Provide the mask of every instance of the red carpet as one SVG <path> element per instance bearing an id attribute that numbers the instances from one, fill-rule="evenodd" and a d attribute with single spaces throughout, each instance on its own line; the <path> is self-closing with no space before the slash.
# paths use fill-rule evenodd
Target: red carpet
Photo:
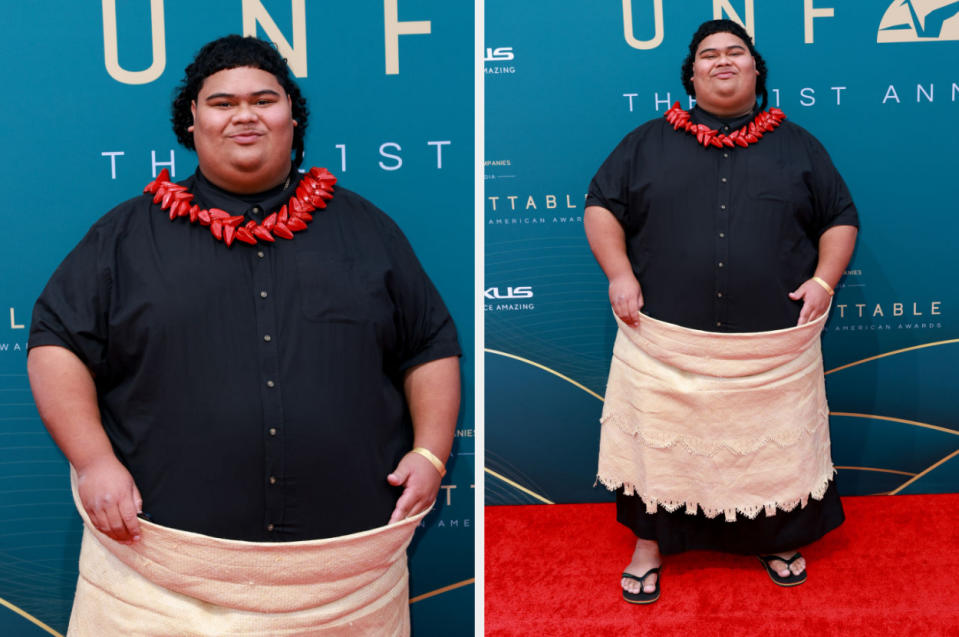
<path id="1" fill-rule="evenodd" d="M 515 506 L 485 508 L 485 635 L 527 637 L 633 635 L 816 636 L 908 635 L 912 636 L 959 635 L 959 494 L 843 498 L 847 520 L 840 528 L 804 550 L 809 574 L 806 584 L 788 589 L 774 585 L 755 558 L 696 551 L 666 558 L 660 600 L 649 606 L 634 606 L 620 600 L 619 574 L 630 559 L 634 539 L 630 531 L 615 522 L 614 504 Z"/>

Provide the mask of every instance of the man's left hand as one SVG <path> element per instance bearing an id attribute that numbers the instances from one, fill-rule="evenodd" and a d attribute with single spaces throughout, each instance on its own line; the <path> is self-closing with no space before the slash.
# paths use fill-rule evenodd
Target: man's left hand
<path id="1" fill-rule="evenodd" d="M 788 295 L 792 300 L 796 301 L 803 300 L 803 305 L 796 325 L 800 326 L 814 320 L 823 314 L 829 307 L 832 298 L 822 285 L 811 279 L 809 279 Z"/>
<path id="2" fill-rule="evenodd" d="M 430 507 L 436 498 L 441 482 L 441 476 L 439 472 L 428 460 L 419 454 L 410 452 L 401 459 L 396 468 L 387 478 L 388 483 L 394 486 L 404 486 L 404 490 L 398 500 L 390 518 L 389 523 L 397 522 L 416 514 Z"/>

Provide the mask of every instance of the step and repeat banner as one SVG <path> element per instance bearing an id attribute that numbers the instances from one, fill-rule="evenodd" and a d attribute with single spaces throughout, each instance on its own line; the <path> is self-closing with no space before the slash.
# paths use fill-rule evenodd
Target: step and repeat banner
<path id="1" fill-rule="evenodd" d="M 600 413 L 616 327 L 608 303 L 606 280 L 589 251 L 582 224 L 584 198 L 591 176 L 619 141 L 639 124 L 663 115 L 674 101 L 689 109 L 679 71 L 695 28 L 704 21 L 725 16 L 745 25 L 767 63 L 770 104 L 821 139 L 848 184 L 859 210 L 862 226 L 857 250 L 836 294 L 823 340 L 834 457 L 841 494 L 952 492 L 959 489 L 959 412 L 955 411 L 959 354 L 959 287 L 955 284 L 957 216 L 955 150 L 959 141 L 959 2 L 939 0 L 627 0 L 531 2 L 486 1 L 485 35 L 485 332 L 486 504 L 605 501 L 613 498 L 601 487 L 594 487 Z"/>
<path id="2" fill-rule="evenodd" d="M 178 180 L 192 174 L 196 155 L 178 145 L 169 122 L 171 98 L 185 67 L 203 44 L 228 33 L 254 34 L 275 42 L 298 80 L 311 110 L 304 166 L 326 166 L 343 186 L 359 193 L 391 215 L 403 229 L 456 319 L 463 351 L 463 403 L 449 472 L 443 481 L 437 505 L 418 530 L 411 549 L 411 609 L 415 635 L 470 635 L 473 626 L 474 468 L 473 424 L 474 26 L 472 4 L 419 0 L 382 0 L 360 3 L 285 0 L 103 1 L 77 3 L 5 2 L 0 30 L 8 97 L 1 108 L 4 122 L 3 183 L 9 199 L 3 218 L 5 246 L 0 253 L 0 564 L 0 635 L 65 634 L 75 585 L 81 526 L 70 496 L 67 463 L 51 441 L 37 415 L 25 374 L 26 346 L 33 303 L 56 266 L 96 220 L 116 204 L 135 195 L 164 167 Z"/>

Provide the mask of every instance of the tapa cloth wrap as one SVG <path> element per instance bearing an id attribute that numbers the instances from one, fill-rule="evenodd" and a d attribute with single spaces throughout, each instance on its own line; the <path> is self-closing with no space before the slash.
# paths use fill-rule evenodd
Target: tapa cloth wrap
<path id="1" fill-rule="evenodd" d="M 769 516 L 807 504 L 809 496 L 821 500 L 835 471 L 832 464 L 820 340 L 820 333 L 826 320 L 826 314 L 805 325 L 774 331 L 746 333 L 716 333 L 690 329 L 642 316 L 636 329 L 619 321 L 602 416 L 597 480 L 610 489 L 624 488 L 625 495 L 639 494 L 651 514 L 660 506 L 671 512 L 683 506 L 690 515 L 700 510 L 711 519 L 722 513 L 727 521 L 735 521 L 738 513 L 754 519 L 761 510 Z"/>
<path id="2" fill-rule="evenodd" d="M 73 474 L 73 497 L 84 523 L 78 582 L 67 637 L 246 635 L 348 637 L 361 635 L 408 636 L 410 632 L 406 549 L 425 511 L 395 524 L 339 537 L 311 541 L 265 543 L 228 540 L 173 529 L 140 520 L 141 541 L 129 546 L 113 541 L 94 528 L 80 503 Z"/>

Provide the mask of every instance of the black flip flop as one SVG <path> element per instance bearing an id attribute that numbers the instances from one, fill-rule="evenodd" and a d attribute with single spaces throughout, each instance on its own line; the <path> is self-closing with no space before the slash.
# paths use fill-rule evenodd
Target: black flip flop
<path id="1" fill-rule="evenodd" d="M 626 572 L 622 573 L 623 578 L 631 579 L 640 583 L 640 591 L 637 593 L 632 593 L 624 589 L 622 591 L 624 600 L 633 604 L 649 604 L 655 602 L 660 597 L 660 578 L 659 576 L 660 568 L 656 567 L 649 570 L 641 576 L 636 576 Z M 654 592 L 647 593 L 642 590 L 645 578 L 652 574 L 656 574 L 657 578 Z"/>
<path id="2" fill-rule="evenodd" d="M 774 583 L 780 586 L 787 587 L 796 586 L 805 582 L 807 578 L 807 574 L 805 569 L 796 575 L 791 572 L 789 576 L 783 577 L 777 571 L 771 567 L 769 563 L 776 560 L 784 562 L 788 566 L 801 557 L 801 553 L 797 552 L 793 556 L 787 559 L 774 555 L 764 555 L 757 556 L 763 565 L 767 573 Z"/>

